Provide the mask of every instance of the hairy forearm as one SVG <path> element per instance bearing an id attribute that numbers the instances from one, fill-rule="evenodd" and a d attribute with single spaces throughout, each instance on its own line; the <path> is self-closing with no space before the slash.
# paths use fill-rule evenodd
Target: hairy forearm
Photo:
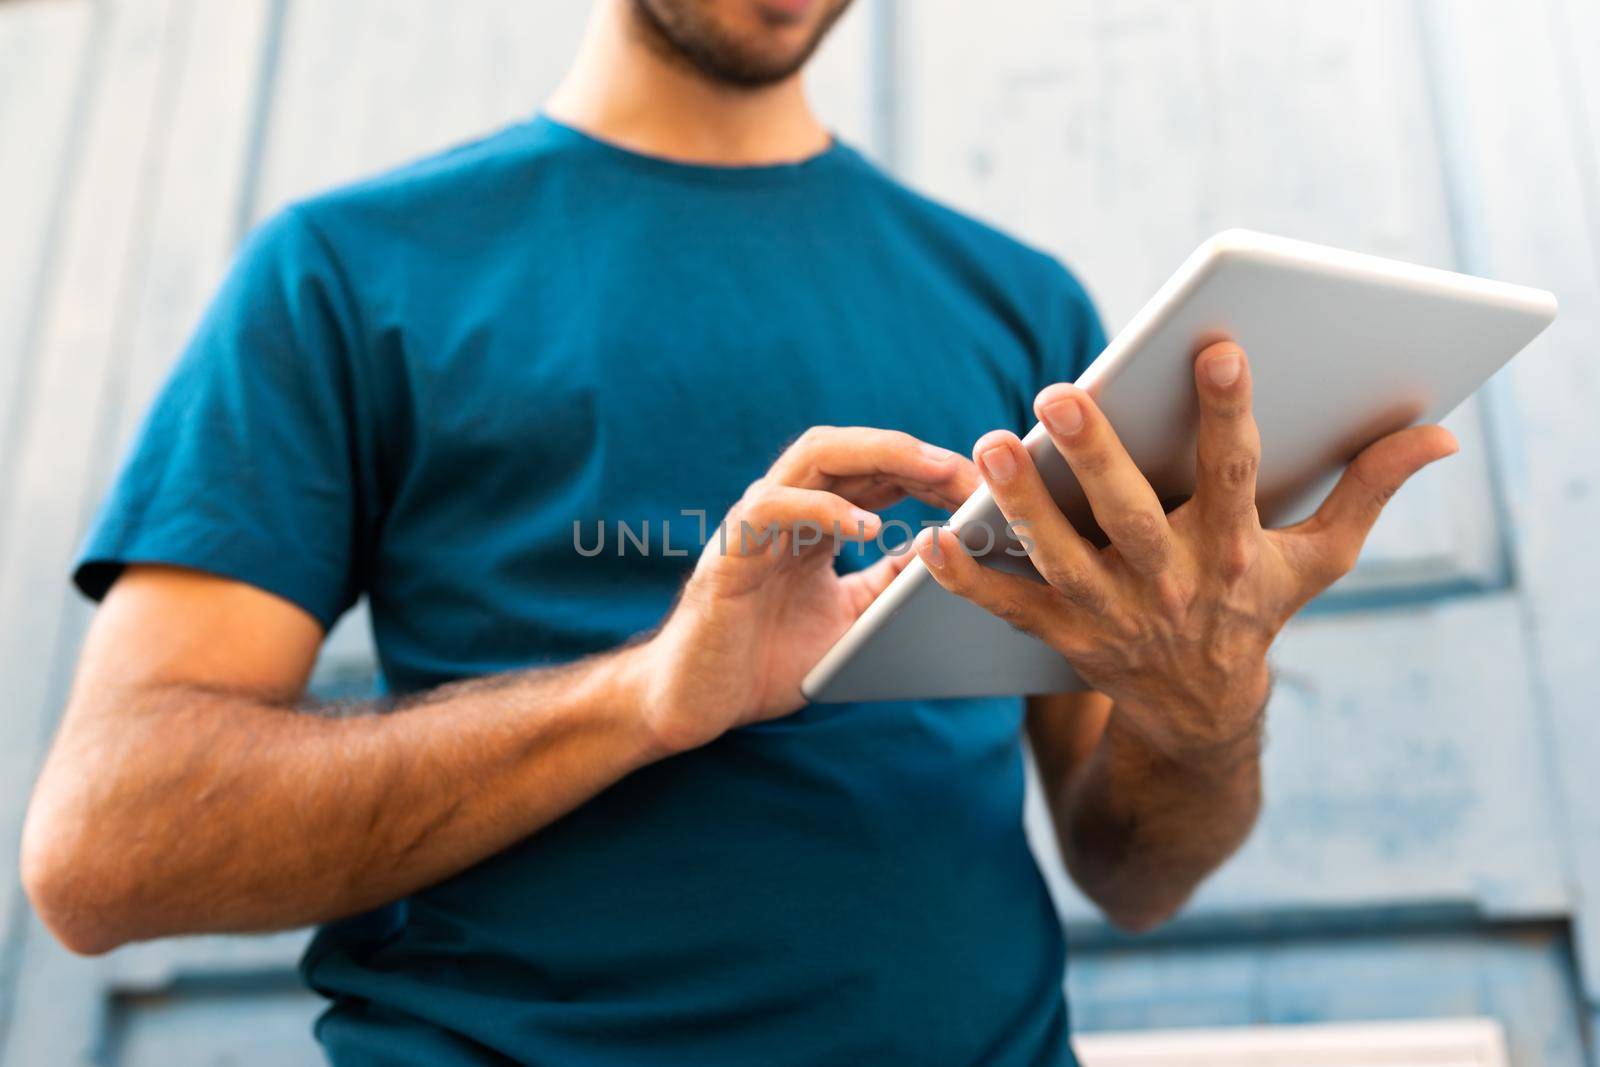
<path id="1" fill-rule="evenodd" d="M 24 861 L 51 874 L 49 923 L 75 948 L 97 952 L 124 942 L 179 933 L 269 930 L 319 922 L 365 910 L 441 880 L 548 824 L 636 768 L 664 754 L 639 715 L 633 648 L 568 667 L 525 672 L 447 686 L 393 708 L 351 707 L 334 716 L 241 693 L 178 685 L 99 695 L 50 756 L 30 814 Z M 92 782 L 82 781 L 82 768 L 95 768 Z"/>
<path id="2" fill-rule="evenodd" d="M 1132 930 L 1147 930 L 1173 914 L 1200 883 L 1243 843 L 1255 822 L 1261 802 L 1260 762 L 1261 718 L 1259 711 L 1244 732 L 1214 745 L 1182 751 L 1164 750 L 1130 729 L 1125 717 L 1113 710 L 1096 750 L 1070 779 L 1057 783 L 1052 797 L 1064 860 L 1078 885 L 1119 925 Z"/>

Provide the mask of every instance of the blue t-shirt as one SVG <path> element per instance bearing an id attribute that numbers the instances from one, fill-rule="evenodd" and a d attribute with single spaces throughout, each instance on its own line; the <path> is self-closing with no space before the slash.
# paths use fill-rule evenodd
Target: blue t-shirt
<path id="1" fill-rule="evenodd" d="M 713 523 L 794 437 L 812 424 L 893 427 L 961 451 L 992 427 L 1024 428 L 1037 389 L 1076 376 L 1104 341 L 1083 289 L 1052 259 L 905 190 L 842 144 L 802 163 L 733 169 L 679 164 L 630 153 L 540 116 L 484 140 L 287 209 L 253 234 L 154 408 L 85 549 L 75 580 L 97 598 L 129 561 L 179 564 L 242 580 L 290 600 L 328 626 L 365 595 L 385 685 L 398 694 L 484 673 L 558 663 L 614 646 L 659 623 L 694 560 L 699 510 Z M 332 1000 L 317 1035 L 337 1065 L 978 1063 L 1069 1064 L 1060 926 L 1023 836 L 1019 699 L 812 706 L 643 769 L 506 851 L 388 908 L 323 928 L 302 963 L 308 981 Z M 909 503 L 891 513 L 914 526 L 933 512 Z M 617 522 L 650 541 L 618 544 Z"/>

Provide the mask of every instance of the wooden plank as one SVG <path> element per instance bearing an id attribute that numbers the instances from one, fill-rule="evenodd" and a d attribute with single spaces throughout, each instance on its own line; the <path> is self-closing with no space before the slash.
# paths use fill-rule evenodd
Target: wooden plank
<path id="1" fill-rule="evenodd" d="M 202 936 L 167 939 L 118 951 L 108 958 L 106 974 L 109 987 L 120 993 L 161 994 L 181 984 L 204 979 L 228 981 L 248 977 L 275 976 L 291 978 L 310 935 L 305 931 L 291 931 L 261 936 Z"/>
<path id="2" fill-rule="evenodd" d="M 1593 458 L 1600 454 L 1600 266 L 1600 217 L 1596 213 L 1597 134 L 1594 77 L 1582 45 L 1600 41 L 1593 7 L 1561 1 L 1516 8 L 1484 0 L 1444 3 L 1432 0 L 1423 7 L 1439 40 L 1437 52 L 1452 109 L 1451 142 L 1476 225 L 1471 243 L 1486 268 L 1555 290 L 1562 305 L 1558 321 L 1505 376 L 1500 415 L 1505 425 L 1500 454 L 1514 527 L 1517 571 L 1542 699 L 1536 709 L 1549 736 L 1564 820 L 1553 827 L 1567 841 L 1570 872 L 1578 901 L 1579 960 L 1592 1002 L 1600 1007 L 1600 779 L 1593 766 L 1600 749 L 1600 663 L 1595 636 L 1600 630 L 1600 561 L 1593 549 L 1594 530 L 1600 529 L 1600 478 Z"/>
<path id="3" fill-rule="evenodd" d="M 1550 698 L 1554 745 L 1561 756 L 1574 872 L 1585 902 L 1579 918 L 1580 956 L 1591 1009 L 1591 1037 L 1600 1042 L 1600 786 L 1591 770 L 1600 751 L 1600 728 L 1593 711 L 1600 706 L 1600 610 L 1593 592 L 1600 588 L 1600 570 L 1590 536 L 1600 518 L 1600 481 L 1593 460 L 1600 452 L 1600 432 L 1593 417 L 1600 395 L 1600 215 L 1600 73 L 1592 59 L 1600 53 L 1600 6 L 1578 0 L 1550 0 L 1550 43 L 1568 112 L 1567 137 L 1575 156 L 1570 173 L 1559 178 L 1560 200 L 1542 205 L 1546 216 L 1536 237 L 1515 216 L 1495 220 L 1510 231 L 1493 237 L 1501 256 L 1515 237 L 1526 242 L 1514 253 L 1532 263 L 1564 217 L 1571 227 L 1581 209 L 1588 264 L 1578 264 L 1579 248 L 1562 269 L 1568 323 L 1575 315 L 1584 336 L 1563 326 L 1563 357 L 1540 373 L 1527 367 L 1526 382 L 1515 382 L 1520 403 L 1538 404 L 1525 412 L 1530 419 L 1578 419 L 1574 425 L 1547 428 L 1524 501 L 1532 506 L 1525 523 L 1536 528 L 1524 543 L 1545 684 Z M 1559 489 L 1562 495 L 1557 509 L 1538 509 L 1535 502 Z M 1544 157 L 1528 163 L 1540 168 L 1547 160 L 1560 171 L 1560 160 Z"/>
<path id="4" fill-rule="evenodd" d="M 327 1061 L 310 1037 L 311 1024 L 327 1003 L 309 992 L 286 983 L 260 987 L 244 986 L 153 997 L 127 998 L 119 1001 L 106 1062 L 107 1067 L 168 1067 L 175 1064 L 211 1064 L 232 1067 L 313 1067 Z"/>
<path id="5" fill-rule="evenodd" d="M 1113 329 L 1126 321 L 1200 240 L 1228 226 L 1246 226 L 1442 266 L 1454 263 L 1411 11 L 1386 0 L 1347 3 L 1333 20 L 1308 7 L 1262 0 L 1186 4 L 1036 0 L 981 12 L 956 0 L 933 0 L 904 22 L 905 85 L 900 134 L 910 180 L 1059 254 L 1081 272 Z M 1356 573 L 1339 588 L 1345 596 L 1365 600 L 1377 589 L 1415 595 L 1418 591 L 1494 587 L 1504 582 L 1501 547 L 1477 412 L 1471 404 L 1453 422 L 1464 439 L 1463 455 L 1419 477 L 1382 520 Z"/>
<path id="6" fill-rule="evenodd" d="M 0 1036 L 0 1066 L 21 1067 L 50 1063 L 54 1067 L 100 1067 L 99 1054 L 109 1007 L 104 961 L 75 958 L 52 938 L 29 908 L 23 908 L 13 930 L 22 947 L 9 1024 Z"/>
<path id="7" fill-rule="evenodd" d="M 1274 657 L 1279 676 L 1271 711 L 1266 777 L 1270 808 L 1249 845 L 1196 902 L 1202 910 L 1253 908 L 1296 899 L 1306 906 L 1362 898 L 1387 904 L 1456 899 L 1492 916 L 1562 915 L 1571 906 L 1557 844 L 1550 830 L 1556 807 L 1543 739 L 1525 717 L 1537 688 L 1509 594 L 1392 612 L 1311 621 L 1288 632 Z"/>
<path id="8" fill-rule="evenodd" d="M 1244 941 L 1196 946 L 1148 948 L 1133 946 L 1074 954 L 1067 981 L 1076 1031 L 1086 1035 L 1107 1031 L 1148 1031 L 1153 1035 L 1169 1028 L 1294 1024 L 1311 1020 L 1338 1021 L 1479 1017 L 1496 1020 L 1505 1032 L 1511 1063 L 1550 1067 L 1584 1067 L 1583 1025 L 1561 927 L 1526 928 L 1488 928 L 1455 932 L 1296 938 L 1273 944 Z M 1083 1040 L 1085 1054 L 1097 1048 L 1093 1037 Z"/>
<path id="9" fill-rule="evenodd" d="M 1583 180 L 1580 192 L 1587 210 L 1583 221 L 1592 242 L 1600 241 L 1600 71 L 1592 60 L 1600 51 L 1600 7 L 1585 0 L 1552 0 L 1547 11 L 1557 76 L 1566 105 L 1568 134 L 1577 150 L 1576 164 Z"/>
<path id="10" fill-rule="evenodd" d="M 14 436 L 8 429 L 17 425 L 17 393 L 26 381 L 28 340 L 52 260 L 49 243 L 57 216 L 58 190 L 73 141 L 72 112 L 81 95 L 92 22 L 92 8 L 88 0 L 25 0 L 0 10 L 0 234 L 7 235 L 0 247 L 0 500 L 4 497 Z"/>
<path id="11" fill-rule="evenodd" d="M 1094 1034 L 1078 1038 L 1075 1048 L 1086 1067 L 1418 1067 L 1511 1067 L 1503 1029 L 1497 1021 L 1477 1017 L 1395 1022 L 1330 1023 Z"/>
<path id="12" fill-rule="evenodd" d="M 86 132 L 81 167 L 70 177 L 57 273 L 45 298 L 43 327 L 29 391 L 19 406 L 19 453 L 8 511 L 0 518 L 0 539 L 8 548 L 0 564 L 0 621 L 7 629 L 1 646 L 14 714 L 0 718 L 0 827 L 8 844 L 3 853 L 6 876 L 0 879 L 0 915 L 14 916 L 22 906 L 13 867 L 25 798 L 61 688 L 57 666 L 67 601 L 65 582 L 73 539 L 81 525 L 85 486 L 105 398 L 100 390 L 83 386 L 102 380 L 118 329 L 117 315 L 136 241 L 136 220 L 151 128 L 161 107 L 161 66 L 169 42 L 170 4 L 153 3 L 107 15 L 106 45 Z"/>
<path id="13" fill-rule="evenodd" d="M 269 22 L 270 0 L 237 0 L 227 5 L 196 4 L 181 53 L 174 54 L 172 75 L 178 82 L 172 110 L 163 123 L 160 159 L 152 170 L 145 212 L 144 263 L 131 296 L 132 314 L 129 329 L 121 339 L 111 387 L 115 409 L 107 414 L 110 434 L 103 456 L 121 456 L 220 281 L 239 239 L 235 224 L 238 198 L 245 183 L 261 58 Z M 115 464 L 101 463 L 90 497 L 97 501 L 104 492 Z"/>
<path id="14" fill-rule="evenodd" d="M 477 136 L 493 127 L 526 119 L 555 85 L 580 37 L 587 11 L 585 4 L 539 5 L 517 0 L 477 0 L 464 18 L 462 6 L 449 0 L 347 0 L 338 4 L 304 3 L 291 5 L 282 51 L 283 59 L 266 150 L 257 216 L 268 214 L 287 201 Z"/>
<path id="15" fill-rule="evenodd" d="M 1385 0 L 1363 0 L 1343 6 L 1338 20 L 1269 0 L 1167 4 L 1159 0 L 1028 2 L 981 14 L 955 0 L 930 0 L 905 27 L 907 176 L 937 193 L 1069 257 L 1092 283 L 1109 320 L 1123 323 L 1201 238 L 1228 226 L 1249 224 L 1307 239 L 1354 244 L 1367 251 L 1447 264 L 1452 255 L 1410 11 Z"/>
<path id="16" fill-rule="evenodd" d="M 0 620 L 26 623 L 5 651 L 16 658 L 13 719 L 7 720 L 4 781 L 17 783 L 17 795 L 3 798 L 10 833 L 19 823 L 24 790 L 53 721 L 87 610 L 69 594 L 65 580 L 81 529 L 99 499 L 122 444 L 222 273 L 232 248 L 269 0 L 212 4 L 126 0 L 103 6 L 107 46 L 85 133 L 84 165 L 69 188 L 69 210 L 60 250 L 62 269 L 48 307 L 18 488 L 18 508 L 4 516 L 13 551 L 0 575 Z M 4 1064 L 63 1062 L 84 1052 L 63 1047 L 69 1036 L 87 1047 L 96 1032 L 76 1025 L 99 1018 L 109 963 L 72 959 L 29 920 L 20 948 L 23 982 L 5 1046 Z M 13 868 L 0 893 L 6 909 L 19 909 Z M 14 864 L 14 847 L 0 863 Z"/>

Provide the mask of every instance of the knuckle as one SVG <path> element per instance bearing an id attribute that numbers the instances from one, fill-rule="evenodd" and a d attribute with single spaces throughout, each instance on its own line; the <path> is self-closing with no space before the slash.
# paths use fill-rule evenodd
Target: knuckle
<path id="1" fill-rule="evenodd" d="M 1040 572 L 1047 584 L 1073 601 L 1084 603 L 1093 600 L 1094 584 L 1088 574 L 1083 568 L 1059 561 L 1051 560 L 1040 564 Z"/>
<path id="2" fill-rule="evenodd" d="M 755 507 L 770 496 L 771 483 L 765 477 L 751 482 L 745 488 L 738 501 L 737 506 L 740 510 L 747 511 Z"/>
<path id="3" fill-rule="evenodd" d="M 1192 582 L 1169 575 L 1164 575 L 1154 583 L 1155 602 L 1164 619 L 1174 622 L 1180 621 L 1186 618 L 1196 599 L 1196 590 Z"/>
<path id="4" fill-rule="evenodd" d="M 1358 462 L 1349 468 L 1352 477 L 1362 491 L 1363 505 L 1370 516 L 1382 510 L 1398 491 L 1397 486 L 1373 477 L 1364 464 Z"/>
<path id="5" fill-rule="evenodd" d="M 972 599 L 979 593 L 980 589 L 976 576 L 958 565 L 948 566 L 943 575 L 943 583 L 949 591 L 965 598 Z M 947 565 L 951 561 L 946 560 Z"/>
<path id="6" fill-rule="evenodd" d="M 1113 612 L 1104 617 L 1101 624 L 1113 643 L 1124 648 L 1134 648 L 1143 644 L 1148 634 L 1148 628 L 1146 622 L 1135 614 L 1128 612 Z"/>
<path id="7" fill-rule="evenodd" d="M 894 430 L 878 431 L 877 439 L 884 447 L 897 450 L 913 450 L 918 448 L 921 443 L 919 439 L 910 433 Z"/>
<path id="8" fill-rule="evenodd" d="M 802 432 L 796 440 L 794 447 L 804 450 L 814 449 L 829 439 L 836 431 L 835 427 L 827 425 L 813 425 Z"/>
<path id="9" fill-rule="evenodd" d="M 1230 584 L 1238 582 L 1248 575 L 1253 568 L 1258 558 L 1258 546 L 1254 538 L 1236 537 L 1229 540 L 1219 548 L 1215 556 L 1215 566 L 1218 574 L 1226 582 Z"/>
<path id="10" fill-rule="evenodd" d="M 1057 627 L 1049 642 L 1060 653 L 1071 662 L 1075 669 L 1088 666 L 1092 670 L 1094 655 L 1097 647 L 1089 631 L 1069 626 Z"/>
<path id="11" fill-rule="evenodd" d="M 770 523 L 776 519 L 781 510 L 783 500 L 781 487 L 765 479 L 761 479 L 750 484 L 736 509 L 741 519 L 756 524 Z"/>
<path id="12" fill-rule="evenodd" d="M 1164 519 L 1150 512 L 1141 510 L 1132 510 L 1120 516 L 1116 522 L 1117 530 L 1129 540 L 1140 542 L 1155 542 L 1164 540 L 1166 524 Z"/>
<path id="13" fill-rule="evenodd" d="M 1225 487 L 1231 489 L 1247 488 L 1254 483 L 1259 467 L 1259 460 L 1253 451 L 1242 449 L 1227 455 L 1218 463 L 1216 471 L 1219 482 Z"/>
<path id="14" fill-rule="evenodd" d="M 1109 449 L 1099 446 L 1086 446 L 1077 451 L 1073 458 L 1074 465 L 1081 473 L 1093 475 L 1105 472 L 1111 465 L 1113 461 L 1113 455 Z"/>
<path id="15" fill-rule="evenodd" d="M 1130 511 L 1116 517 L 1108 530 L 1113 542 L 1126 554 L 1132 553 L 1142 564 L 1157 565 L 1165 562 L 1170 547 L 1165 518 L 1146 511 Z"/>
<path id="16" fill-rule="evenodd" d="M 1213 394 L 1208 406 L 1209 412 L 1215 417 L 1223 420 L 1232 421 L 1241 419 L 1250 415 L 1251 407 L 1248 398 L 1236 392 L 1231 391 L 1223 394 Z"/>
<path id="17" fill-rule="evenodd" d="M 1014 595 L 1005 595 L 995 599 L 989 606 L 990 612 L 1016 630 L 1026 631 L 1030 615 L 1021 599 Z"/>

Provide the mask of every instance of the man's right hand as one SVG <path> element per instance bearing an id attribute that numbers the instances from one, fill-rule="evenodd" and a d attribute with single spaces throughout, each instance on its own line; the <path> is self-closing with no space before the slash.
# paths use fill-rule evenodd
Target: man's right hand
<path id="1" fill-rule="evenodd" d="M 980 482 L 971 460 L 899 432 L 865 428 L 814 427 L 796 440 L 735 504 L 705 548 L 675 610 L 634 661 L 641 668 L 641 710 L 650 729 L 667 752 L 703 745 L 731 728 L 792 713 L 805 703 L 799 687 L 804 676 L 910 559 L 910 551 L 892 553 L 862 571 L 840 576 L 833 566 L 835 552 L 845 543 L 873 540 L 882 526 L 875 512 L 910 496 L 949 511 L 959 506 Z"/>
<path id="2" fill-rule="evenodd" d="M 94 617 L 64 718 L 30 805 L 23 845 L 22 879 L 42 919 L 74 951 L 100 953 L 128 941 L 187 933 L 272 930 L 325 922 L 370 909 L 440 881 L 532 834 L 650 761 L 710 740 L 737 725 L 795 710 L 802 676 L 910 557 L 908 552 L 844 578 L 834 573 L 831 535 L 795 553 L 795 526 L 872 537 L 878 528 L 851 510 L 881 508 L 909 494 L 949 508 L 958 505 L 978 481 L 971 462 L 884 430 L 818 429 L 805 434 L 729 512 L 729 552 L 713 538 L 662 631 L 648 641 L 569 665 L 466 680 L 410 697 L 398 711 L 356 706 L 335 717 L 301 713 L 300 700 L 323 634 L 303 608 L 244 582 L 180 567 L 130 565 Z M 739 548 L 743 523 L 789 529 L 776 546 Z"/>

